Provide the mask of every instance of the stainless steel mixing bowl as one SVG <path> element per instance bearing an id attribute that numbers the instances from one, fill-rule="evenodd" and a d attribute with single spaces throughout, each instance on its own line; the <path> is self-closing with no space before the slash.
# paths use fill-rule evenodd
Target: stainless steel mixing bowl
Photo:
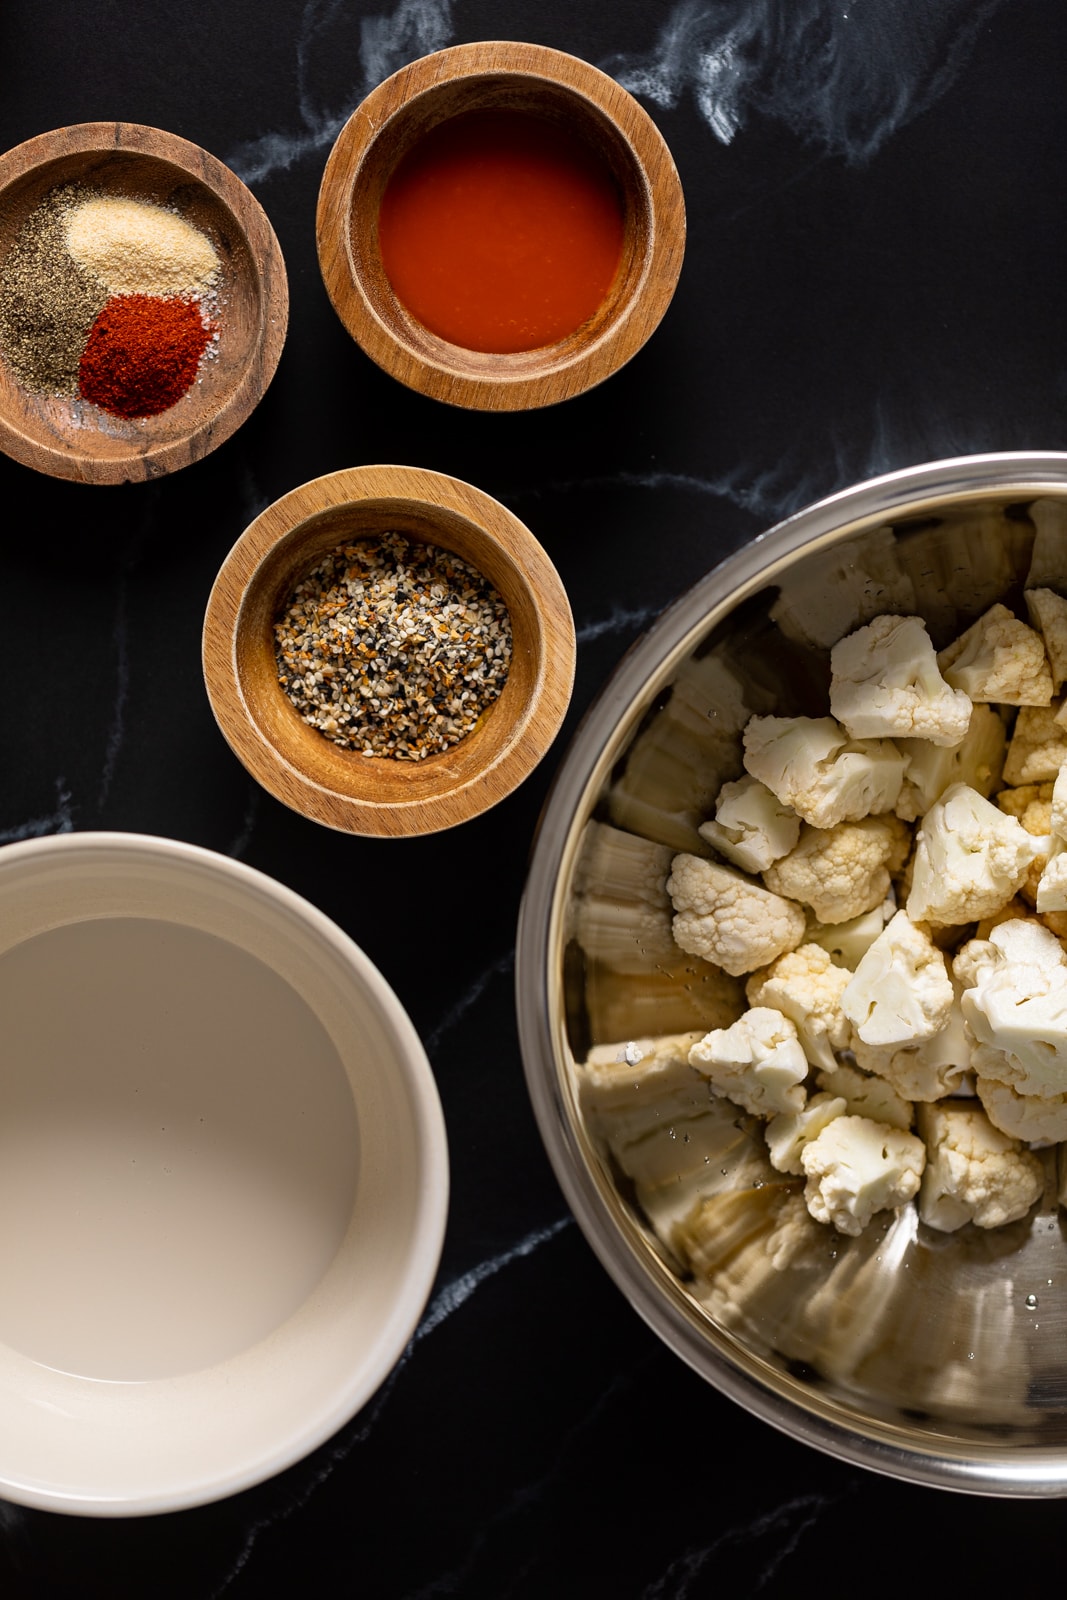
<path id="1" fill-rule="evenodd" d="M 559 772 L 539 829 L 520 918 L 516 999 L 527 1081 L 540 1130 L 563 1191 L 593 1249 L 633 1306 L 672 1349 L 715 1386 L 770 1424 L 834 1456 L 901 1478 L 972 1493 L 1035 1497 L 1067 1494 L 1067 1240 L 1058 1195 L 1056 1150 L 1045 1151 L 1046 1195 L 1023 1221 L 998 1229 L 938 1233 L 919 1223 L 913 1206 L 882 1215 L 860 1238 L 848 1239 L 796 1212 L 796 1197 L 760 1154 L 758 1135 L 737 1109 L 719 1100 L 719 1127 L 701 1120 L 701 1139 L 686 1143 L 693 1105 L 668 1106 L 652 1179 L 634 1184 L 586 1116 L 577 1067 L 595 1045 L 615 1061 L 628 1041 L 719 1025 L 737 1003 L 737 982 L 672 947 L 663 879 L 637 881 L 641 858 L 693 847 L 721 783 L 740 774 L 740 730 L 751 713 L 825 715 L 830 644 L 882 611 L 921 614 L 939 649 L 998 599 L 1019 605 L 1027 582 L 1067 591 L 1067 454 L 1010 454 L 953 459 L 890 474 L 833 496 L 786 520 L 718 567 L 668 610 L 621 664 L 586 717 Z M 705 1221 L 699 1271 L 683 1270 L 664 1224 L 702 1197 Z"/>

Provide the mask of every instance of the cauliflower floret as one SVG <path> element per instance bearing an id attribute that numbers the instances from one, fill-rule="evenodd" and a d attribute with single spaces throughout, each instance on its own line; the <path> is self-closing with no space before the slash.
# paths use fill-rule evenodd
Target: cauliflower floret
<path id="1" fill-rule="evenodd" d="M 799 837 L 800 818 L 758 780 L 746 774 L 738 781 L 724 784 L 718 796 L 715 818 L 702 823 L 698 831 L 721 855 L 743 870 L 754 873 L 761 872 L 779 858 L 793 849 Z"/>
<path id="2" fill-rule="evenodd" d="M 842 995 L 841 1006 L 863 1043 L 874 1045 L 912 1045 L 934 1036 L 947 1021 L 954 995 L 943 956 L 925 931 L 915 925 L 905 911 L 898 912 L 861 960 Z"/>
<path id="3" fill-rule="evenodd" d="M 819 1135 L 828 1123 L 848 1109 L 845 1099 L 825 1092 L 813 1095 L 801 1111 L 789 1113 L 780 1113 L 767 1123 L 765 1132 L 771 1163 L 776 1170 L 798 1176 L 804 1175 L 801 1157 L 804 1146 Z"/>
<path id="4" fill-rule="evenodd" d="M 1044 707 L 1024 707 L 1020 709 L 1008 748 L 1003 770 L 1004 783 L 1013 786 L 1054 781 L 1060 769 L 1067 761 L 1067 731 L 1061 719 L 1066 703 L 1062 699 Z"/>
<path id="5" fill-rule="evenodd" d="M 830 711 L 853 738 L 911 737 L 928 740 L 937 745 L 956 746 L 967 733 L 972 707 L 970 696 L 944 681 L 924 622 L 920 617 L 880 615 L 839 642 L 831 651 Z"/>
<path id="6" fill-rule="evenodd" d="M 674 939 L 682 950 L 716 964 L 734 977 L 757 969 L 799 944 L 806 924 L 802 908 L 762 887 L 730 868 L 684 853 L 675 856 L 666 888 L 675 910 L 673 925 Z"/>
<path id="7" fill-rule="evenodd" d="M 852 1043 L 853 1054 L 859 1067 L 882 1078 L 908 1101 L 929 1102 L 963 1090 L 971 1064 L 972 1042 L 964 1023 L 960 1001 L 961 987 L 953 983 L 954 997 L 947 1021 L 931 1038 L 914 1045 L 867 1045 L 856 1036 Z"/>
<path id="8" fill-rule="evenodd" d="M 954 687 L 965 692 L 973 701 L 994 702 L 1019 706 L 1047 706 L 1052 699 L 1053 685 L 1042 637 L 1002 604 L 995 604 L 956 640 L 938 655 L 937 660 L 945 679 Z"/>
<path id="9" fill-rule="evenodd" d="M 1051 670 L 1054 692 L 1058 695 L 1067 679 L 1067 600 L 1050 588 L 1034 588 L 1026 590 L 1025 597 L 1031 625 L 1039 631 L 1043 639 Z"/>
<path id="10" fill-rule="evenodd" d="M 984 1112 L 978 1108 L 923 1105 L 919 1111 L 918 1131 L 927 1148 L 927 1161 L 919 1193 L 919 1212 L 922 1222 L 943 1232 L 953 1232 L 969 1221 L 982 1228 L 999 1227 L 1023 1217 L 1044 1191 L 1044 1172 L 1041 1161 L 1017 1141 L 993 1126 Z"/>
<path id="11" fill-rule="evenodd" d="M 918 830 L 907 909 L 912 920 L 957 926 L 992 914 L 1017 891 L 1025 879 L 1031 862 L 1042 853 L 1039 845 L 1014 818 L 1006 815 L 966 784 L 953 784 L 925 816 Z"/>
<path id="12" fill-rule="evenodd" d="M 831 1071 L 820 1070 L 816 1076 L 819 1090 L 844 1099 L 849 1114 L 864 1116 L 870 1119 L 905 1131 L 911 1128 L 914 1118 L 914 1106 L 886 1081 L 842 1062 Z"/>
<path id="13" fill-rule="evenodd" d="M 765 971 L 754 974 L 746 986 L 746 996 L 751 1007 L 768 1006 L 780 1011 L 795 1024 L 800 1042 L 807 1058 L 812 1064 L 832 1068 L 836 1062 L 835 1050 L 847 1048 L 849 1040 L 849 1024 L 841 1009 L 841 995 L 850 978 L 848 970 L 834 966 L 828 953 L 818 945 L 802 945 L 793 952 L 782 955 Z"/>
<path id="14" fill-rule="evenodd" d="M 713 1030 L 690 1047 L 689 1064 L 706 1077 L 715 1093 L 725 1096 L 756 1116 L 771 1117 L 781 1112 L 802 1111 L 805 1099 L 803 1084 L 809 1068 L 793 1022 L 771 1007 L 754 1007 L 726 1029 Z"/>
<path id="15" fill-rule="evenodd" d="M 954 961 L 954 973 L 964 987 L 961 1003 L 964 1018 L 976 1041 L 971 1060 L 981 1094 L 983 1078 L 1009 1085 L 1021 1095 L 1051 1099 L 1067 1093 L 1067 958 L 1057 938 L 1039 923 L 1019 920 L 1000 923 L 992 929 L 988 941 L 969 940 Z"/>
<path id="16" fill-rule="evenodd" d="M 999 779 L 1004 764 L 1007 742 L 1005 724 L 998 712 L 986 705 L 974 705 L 966 737 L 953 747 L 940 747 L 924 739 L 904 739 L 897 742 L 905 761 L 905 776 L 895 808 L 897 815 L 906 821 L 914 821 L 922 817 L 953 782 L 964 782 L 988 799 Z"/>
<path id="17" fill-rule="evenodd" d="M 1067 766 L 1059 772 L 1053 788 L 1048 810 L 1048 829 L 1050 837 L 1050 849 L 1033 898 L 1039 913 L 1067 911 Z"/>
<path id="18" fill-rule="evenodd" d="M 1021 1094 L 1012 1086 L 979 1076 L 976 1080 L 977 1093 L 991 1123 L 1003 1133 L 1035 1146 L 1046 1146 L 1067 1141 L 1067 1093 L 1047 1098 Z"/>
<path id="19" fill-rule="evenodd" d="M 898 909 L 892 891 L 883 903 L 863 915 L 838 924 L 824 925 L 816 921 L 809 921 L 803 942 L 817 944 L 827 951 L 835 965 L 853 971 L 865 952 L 880 934 Z"/>
<path id="20" fill-rule="evenodd" d="M 820 718 L 757 716 L 750 719 L 744 731 L 744 764 L 748 772 L 766 785 L 783 802 L 816 828 L 829 828 L 838 823 L 894 809 L 903 777 L 903 758 L 891 740 L 850 740 L 845 730 L 831 717 Z"/>
<path id="21" fill-rule="evenodd" d="M 795 848 L 763 873 L 767 888 L 811 907 L 821 923 L 828 924 L 848 921 L 882 904 L 890 890 L 891 874 L 899 871 L 907 857 L 911 840 L 905 825 L 892 812 L 852 822 L 843 822 L 824 830 L 805 825 Z"/>
<path id="22" fill-rule="evenodd" d="M 861 1116 L 844 1115 L 833 1118 L 817 1137 L 804 1145 L 800 1159 L 806 1176 L 805 1201 L 812 1216 L 847 1235 L 858 1236 L 878 1210 L 897 1208 L 913 1198 L 919 1188 L 927 1154 L 921 1140 L 913 1135 Z"/>

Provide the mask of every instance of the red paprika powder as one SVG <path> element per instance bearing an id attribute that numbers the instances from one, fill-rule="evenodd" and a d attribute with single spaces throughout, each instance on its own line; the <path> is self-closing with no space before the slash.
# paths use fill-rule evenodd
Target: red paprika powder
<path id="1" fill-rule="evenodd" d="M 110 413 L 126 418 L 152 417 L 172 407 L 191 387 L 212 334 L 197 300 L 131 294 L 112 297 L 100 312 L 90 332 L 79 366 L 79 386 L 82 397 Z"/>

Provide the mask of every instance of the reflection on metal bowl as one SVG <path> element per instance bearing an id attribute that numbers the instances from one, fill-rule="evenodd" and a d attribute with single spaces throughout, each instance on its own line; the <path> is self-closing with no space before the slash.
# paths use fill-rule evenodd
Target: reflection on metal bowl
<path id="1" fill-rule="evenodd" d="M 621 1042 L 703 1032 L 733 1020 L 741 982 L 674 948 L 663 878 L 637 874 L 635 839 L 673 852 L 703 848 L 695 829 L 711 812 L 719 786 L 740 773 L 740 733 L 750 714 L 825 715 L 831 644 L 882 612 L 922 615 L 939 650 L 998 600 L 1020 608 L 1026 584 L 1067 589 L 1067 454 L 1035 453 L 962 458 L 897 472 L 833 496 L 782 523 L 716 569 L 665 613 L 627 658 L 589 714 L 559 773 L 539 832 L 520 920 L 517 972 L 521 1040 L 533 1106 L 560 1184 L 593 1249 L 636 1309 L 676 1352 L 718 1388 L 776 1427 L 835 1456 L 905 1479 L 984 1495 L 1067 1495 L 1067 1245 L 1054 1148 L 1042 1152 L 1046 1193 L 1025 1218 L 1000 1229 L 939 1233 L 921 1223 L 913 1206 L 880 1214 L 860 1237 L 846 1238 L 808 1216 L 797 1181 L 771 1167 L 758 1122 L 665 1067 L 656 1091 L 660 1127 L 646 1121 L 639 1148 L 619 1133 L 640 1111 L 640 1095 L 616 1072 L 617 1096 L 590 1092 L 598 1058 L 617 1063 Z"/>

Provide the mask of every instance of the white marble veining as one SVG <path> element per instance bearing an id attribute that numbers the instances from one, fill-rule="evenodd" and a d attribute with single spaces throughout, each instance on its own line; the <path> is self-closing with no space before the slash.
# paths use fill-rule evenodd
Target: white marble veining
<path id="1" fill-rule="evenodd" d="M 235 859 L 241 859 L 247 851 L 258 819 L 263 792 L 258 784 L 253 781 L 248 786 L 248 798 L 240 829 L 224 853 Z"/>
<path id="2" fill-rule="evenodd" d="M 0 831 L 0 844 L 8 843 L 55 834 L 72 832 L 73 826 L 72 796 L 63 777 L 55 779 L 56 799 L 56 808 L 53 812 L 30 819 Z"/>
<path id="3" fill-rule="evenodd" d="M 688 91 L 715 137 L 729 145 L 752 116 L 767 116 L 785 124 L 800 138 L 857 164 L 870 160 L 888 139 L 948 92 L 967 63 L 977 34 L 1003 0 L 936 0 L 917 25 L 914 6 L 906 0 L 739 0 L 680 0 L 647 52 L 621 52 L 598 63 L 632 93 L 664 109 L 673 109 Z M 391 12 L 360 19 L 359 74 L 343 107 L 325 105 L 314 95 L 315 66 L 348 16 L 341 0 L 309 0 L 303 14 L 297 49 L 296 75 L 298 128 L 268 131 L 238 146 L 226 160 L 247 183 L 255 183 L 329 148 L 347 117 L 368 91 L 408 62 L 452 43 L 454 0 L 400 0 Z"/>
<path id="4" fill-rule="evenodd" d="M 535 1230 L 508 1249 L 480 1263 L 441 1288 L 431 1302 L 401 1358 L 378 1393 L 331 1449 L 326 1458 L 293 1499 L 270 1516 L 258 1519 L 248 1526 L 241 1550 L 221 1584 L 213 1592 L 209 1600 L 216 1600 L 229 1589 L 246 1566 L 261 1535 L 274 1525 L 287 1519 L 305 1506 L 318 1488 L 330 1478 L 337 1465 L 368 1438 L 400 1375 L 411 1359 L 416 1348 L 450 1316 L 468 1302 L 480 1286 L 554 1239 L 573 1222 L 569 1215 L 543 1228 Z"/>
<path id="5" fill-rule="evenodd" d="M 445 1014 L 437 1025 L 426 1037 L 424 1042 L 427 1053 L 431 1055 L 443 1036 L 462 1019 L 494 980 L 512 970 L 515 958 L 513 949 L 499 958 L 484 969 Z"/>
<path id="6" fill-rule="evenodd" d="M 649 625 L 658 615 L 662 608 L 654 604 L 639 608 L 616 607 L 606 616 L 579 625 L 576 629 L 576 638 L 579 645 L 588 644 L 602 637 L 619 633 L 634 633 Z"/>
<path id="7" fill-rule="evenodd" d="M 843 1497 L 806 1494 L 794 1497 L 741 1525 L 727 1529 L 707 1545 L 691 1545 L 673 1561 L 660 1577 L 642 1591 L 641 1600 L 687 1600 L 694 1583 L 721 1554 L 724 1547 L 753 1545 L 754 1549 L 751 1577 L 745 1592 L 751 1595 L 760 1593 L 794 1554 L 804 1538 Z"/>
<path id="8" fill-rule="evenodd" d="M 286 131 L 272 130 L 242 144 L 227 157 L 227 163 L 248 185 L 260 182 L 310 156 L 326 153 L 350 114 L 369 91 L 409 61 L 446 47 L 451 42 L 453 0 L 400 0 L 392 12 L 360 19 L 359 59 L 361 71 L 342 107 L 323 105 L 313 92 L 317 62 L 329 53 L 340 25 L 347 20 L 347 9 L 340 0 L 310 0 L 304 9 L 298 41 L 296 70 L 298 129 Z"/>
<path id="9" fill-rule="evenodd" d="M 785 124 L 800 138 L 854 163 L 868 162 L 888 139 L 948 92 L 967 63 L 977 36 L 1002 0 L 933 0 L 918 12 L 911 0 L 694 0 L 680 0 L 647 54 L 615 54 L 599 64 L 634 94 L 670 110 L 689 92 L 714 135 L 728 145 L 753 117 L 768 117 Z"/>

